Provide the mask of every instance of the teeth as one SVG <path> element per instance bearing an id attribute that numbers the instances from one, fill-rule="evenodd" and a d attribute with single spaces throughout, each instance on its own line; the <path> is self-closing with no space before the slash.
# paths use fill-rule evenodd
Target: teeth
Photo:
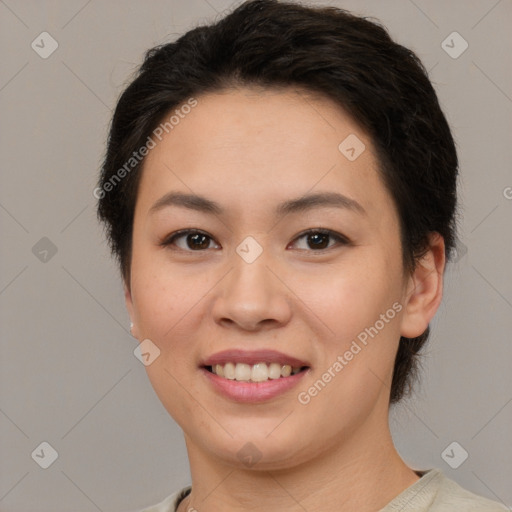
<path id="1" fill-rule="evenodd" d="M 222 377 L 224 377 L 225 376 L 224 369 L 222 365 L 217 364 L 212 368 L 213 372 L 214 373 Z M 233 374 L 234 376 L 234 371 Z"/>
<path id="2" fill-rule="evenodd" d="M 268 370 L 268 377 L 271 379 L 277 379 L 281 377 L 281 365 L 277 363 L 271 363 Z"/>
<path id="3" fill-rule="evenodd" d="M 245 364 L 237 363 L 235 369 L 235 380 L 240 381 L 246 381 L 250 380 L 251 376 L 251 367 L 247 364 Z"/>
<path id="4" fill-rule="evenodd" d="M 252 368 L 250 376 L 251 381 L 256 382 L 260 382 L 268 380 L 269 374 L 269 370 L 266 364 L 264 363 L 259 363 L 257 364 L 252 366 Z"/>
<path id="5" fill-rule="evenodd" d="M 283 377 L 288 377 L 299 372 L 301 368 L 288 365 L 281 365 L 277 363 L 272 363 L 268 365 L 263 362 L 252 365 L 241 363 L 233 363 L 229 362 L 224 365 L 217 364 L 211 367 L 212 373 L 230 380 L 258 382 L 263 382 L 270 379 L 274 380 Z"/>
<path id="6" fill-rule="evenodd" d="M 224 367 L 223 371 L 224 375 L 224 377 L 228 379 L 233 380 L 235 379 L 235 365 L 232 363 L 227 363 Z M 219 366 L 221 365 L 217 365 L 215 366 Z"/>

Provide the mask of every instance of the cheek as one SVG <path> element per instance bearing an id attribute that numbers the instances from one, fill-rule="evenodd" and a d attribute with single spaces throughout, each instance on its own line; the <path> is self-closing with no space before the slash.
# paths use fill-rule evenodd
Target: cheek
<path id="1" fill-rule="evenodd" d="M 388 393 L 399 337 L 399 316 L 400 308 L 397 284 L 391 276 L 385 272 L 385 266 L 375 263 L 370 273 L 365 266 L 358 272 L 353 266 L 351 272 L 335 274 L 321 294 L 317 290 L 315 311 L 328 327 L 316 341 L 319 363 L 314 377 L 307 387 L 301 390 L 310 401 L 305 408 L 313 417 L 323 416 L 326 424 L 333 426 L 333 435 L 342 418 L 346 428 L 350 429 L 371 412 L 382 393 Z"/>
<path id="2" fill-rule="evenodd" d="M 352 410 L 357 410 L 357 404 L 364 401 L 373 402 L 385 383 L 390 384 L 389 379 L 392 374 L 394 359 L 400 337 L 399 320 L 401 311 L 399 269 L 390 267 L 386 259 L 376 259 L 369 265 L 351 266 L 350 271 L 334 273 L 332 278 L 322 294 L 317 293 L 316 311 L 329 328 L 322 344 L 322 362 L 320 370 L 325 376 L 325 381 L 332 378 L 324 373 L 330 370 L 337 376 L 331 380 L 337 383 L 329 387 L 323 398 L 329 403 L 337 403 L 337 410 L 342 409 L 347 414 Z"/>
<path id="3" fill-rule="evenodd" d="M 179 305 L 182 304 L 183 295 L 179 286 L 170 287 L 158 279 L 151 275 L 145 276 L 141 273 L 138 277 L 137 282 L 133 283 L 132 288 L 132 292 L 137 313 L 139 326 L 142 330 L 144 337 L 149 338 L 160 344 L 164 333 L 171 328 L 175 322 L 174 318 L 179 315 Z"/>
<path id="4" fill-rule="evenodd" d="M 165 260 L 165 256 L 152 254 L 150 250 L 141 249 L 133 254 L 132 264 L 132 295 L 139 323 L 144 330 L 143 335 L 160 343 L 176 329 L 180 327 L 180 320 L 190 314 L 208 290 L 207 280 L 201 277 L 202 272 L 193 272 L 189 270 L 172 268 Z"/>
<path id="5" fill-rule="evenodd" d="M 370 265 L 348 265 L 338 270 L 331 270 L 327 279 L 321 284 L 308 283 L 303 279 L 303 293 L 305 297 L 310 297 L 310 302 L 319 316 L 324 322 L 335 338 L 346 340 L 355 338 L 358 334 L 374 324 L 392 305 L 399 296 L 397 283 L 384 264 L 375 261 Z"/>

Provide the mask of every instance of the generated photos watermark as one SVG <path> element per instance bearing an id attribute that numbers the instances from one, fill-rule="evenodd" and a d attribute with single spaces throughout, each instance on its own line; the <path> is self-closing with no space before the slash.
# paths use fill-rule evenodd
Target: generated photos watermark
<path id="1" fill-rule="evenodd" d="M 357 335 L 356 339 L 352 340 L 350 347 L 342 355 L 338 355 L 336 359 L 315 383 L 306 390 L 299 393 L 297 397 L 300 404 L 306 405 L 324 389 L 354 358 L 358 354 L 368 345 L 369 339 L 376 337 L 379 333 L 403 308 L 399 302 L 395 302 L 385 313 L 381 314 L 378 320 L 371 326 L 366 328 Z"/>
<path id="2" fill-rule="evenodd" d="M 165 132 L 167 135 L 179 124 L 181 120 L 185 118 L 198 103 L 197 99 L 191 97 L 181 107 L 174 110 L 172 114 L 168 117 L 166 121 L 161 123 L 153 130 L 152 135 L 148 136 L 144 145 L 132 153 L 131 157 L 100 187 L 96 187 L 93 191 L 93 194 L 96 199 L 102 199 L 110 192 L 138 165 L 157 144 L 156 139 L 161 142 Z"/>

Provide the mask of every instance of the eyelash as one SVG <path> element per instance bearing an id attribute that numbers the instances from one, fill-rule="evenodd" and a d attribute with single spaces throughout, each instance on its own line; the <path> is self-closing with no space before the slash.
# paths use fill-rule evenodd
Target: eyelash
<path id="1" fill-rule="evenodd" d="M 311 234 L 318 234 L 327 235 L 342 245 L 350 245 L 351 241 L 346 237 L 334 231 L 322 228 L 311 228 L 299 234 L 293 241 L 295 241 Z M 162 241 L 159 245 L 168 248 L 174 243 L 176 239 L 183 237 L 190 234 L 197 234 L 204 235 L 213 241 L 214 239 L 204 232 L 196 229 L 184 229 L 173 233 Z M 171 250 L 177 250 L 185 252 L 204 252 L 206 249 L 193 250 L 189 249 L 174 248 Z M 323 252 L 333 248 L 333 246 L 321 249 L 311 249 L 306 252 Z"/>

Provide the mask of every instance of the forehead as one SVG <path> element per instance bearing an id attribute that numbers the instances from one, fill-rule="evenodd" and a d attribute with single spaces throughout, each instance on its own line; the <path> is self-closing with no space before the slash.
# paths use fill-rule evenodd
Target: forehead
<path id="1" fill-rule="evenodd" d="M 381 181 L 371 140 L 355 121 L 338 105 L 326 98 L 291 89 L 273 90 L 242 88 L 203 95 L 196 98 L 197 104 L 179 117 L 179 122 L 172 125 L 145 158 L 137 203 L 146 211 L 165 193 L 175 190 L 218 198 L 220 202 L 228 202 L 232 208 L 240 213 L 273 205 L 290 197 L 295 197 L 311 192 L 336 191 L 354 199 L 370 210 L 390 199 Z"/>

